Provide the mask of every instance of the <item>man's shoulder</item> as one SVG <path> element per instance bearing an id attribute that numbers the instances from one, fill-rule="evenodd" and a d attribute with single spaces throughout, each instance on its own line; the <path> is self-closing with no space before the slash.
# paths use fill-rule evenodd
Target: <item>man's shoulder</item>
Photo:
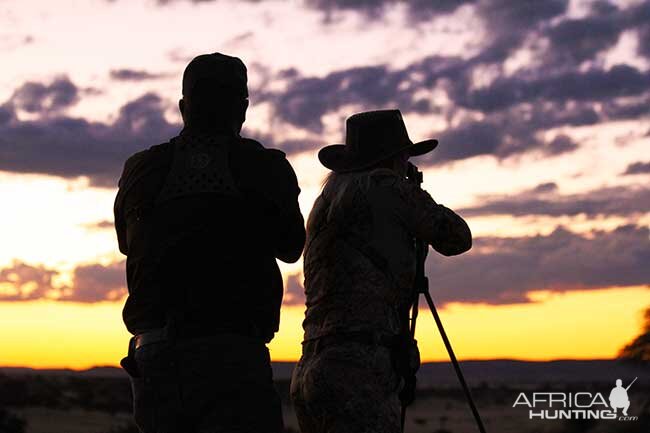
<path id="1" fill-rule="evenodd" d="M 151 146 L 148 148 L 137 152 L 133 154 L 127 159 L 126 164 L 132 164 L 136 163 L 140 161 L 158 158 L 171 149 L 172 145 L 172 140 Z"/>
<path id="2" fill-rule="evenodd" d="M 259 154 L 272 159 L 286 159 L 286 154 L 282 151 L 278 149 L 266 147 L 260 142 L 254 139 L 243 137 L 241 139 L 241 146 L 243 150 L 248 151 Z"/>
<path id="3" fill-rule="evenodd" d="M 266 149 L 262 144 L 262 143 L 254 139 L 245 137 L 241 137 L 240 145 L 243 150 L 251 151 L 254 152 L 259 151 L 263 151 Z"/>
<path id="4" fill-rule="evenodd" d="M 158 144 L 132 154 L 125 162 L 122 174 L 122 179 L 126 178 L 142 167 L 152 163 L 165 160 L 172 146 L 171 140 L 166 142 Z"/>
<path id="5" fill-rule="evenodd" d="M 263 145 L 259 141 L 248 138 L 241 138 L 240 147 L 239 157 L 235 159 L 236 169 L 248 174 L 249 177 L 258 181 L 270 182 L 275 185 L 284 185 L 294 193 L 298 188 L 296 175 L 284 152 L 278 149 L 268 148 Z"/>
<path id="6" fill-rule="evenodd" d="M 273 170 L 283 170 L 292 169 L 286 157 L 286 153 L 279 149 L 266 147 L 260 142 L 255 139 L 241 137 L 240 148 L 246 155 L 247 162 L 262 164 Z"/>

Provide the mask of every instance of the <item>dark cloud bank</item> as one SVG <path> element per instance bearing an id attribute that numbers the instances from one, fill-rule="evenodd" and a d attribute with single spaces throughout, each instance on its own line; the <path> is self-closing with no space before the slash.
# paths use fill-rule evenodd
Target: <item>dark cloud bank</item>
<path id="1" fill-rule="evenodd" d="M 589 125 L 620 119 L 647 119 L 650 114 L 650 74 L 624 63 L 604 70 L 594 58 L 615 45 L 623 31 L 632 30 L 639 36 L 639 55 L 650 58 L 650 1 L 623 10 L 605 1 L 593 2 L 591 14 L 579 19 L 562 18 L 568 3 L 563 0 L 532 2 L 497 0 L 486 1 L 308 0 L 305 5 L 325 12 L 327 26 L 332 13 L 356 11 L 377 20 L 395 4 L 402 3 L 409 12 L 409 20 L 416 25 L 436 16 L 447 14 L 468 3 L 489 27 L 484 49 L 468 58 L 429 55 L 399 70 L 382 64 L 333 71 L 323 76 L 304 76 L 296 69 L 285 70 L 274 79 L 286 81 L 286 90 L 275 92 L 251 88 L 254 103 L 270 103 L 276 119 L 316 135 L 323 131 L 322 117 L 351 104 L 372 108 L 396 106 L 406 113 L 456 115 L 462 111 L 483 116 L 464 116 L 455 127 L 431 132 L 442 144 L 425 164 L 437 164 L 487 154 L 500 158 L 534 150 L 550 156 L 572 151 L 580 145 L 564 134 L 544 141 L 539 133 L 554 127 Z M 448 259 L 432 252 L 427 263 L 433 293 L 438 302 L 482 302 L 494 304 L 528 302 L 527 292 L 540 289 L 556 291 L 650 284 L 649 228 L 626 224 L 610 232 L 594 231 L 584 236 L 559 227 L 549 235 L 516 238 L 478 237 L 469 253 Z M 47 83 L 26 82 L 0 108 L 0 170 L 24 173 L 41 173 L 70 178 L 86 175 L 94 186 L 115 187 L 123 162 L 131 154 L 175 135 L 181 127 L 164 119 L 165 103 L 155 92 L 146 94 L 120 107 L 112 123 L 94 122 L 64 114 L 87 93 L 64 76 Z M 648 212 L 649 192 L 642 188 L 604 188 L 584 194 L 560 195 L 555 184 L 547 183 L 511 196 L 488 196 L 479 205 L 458 210 L 464 216 L 501 214 L 520 215 L 548 215 L 627 216 Z M 58 271 L 15 261 L 14 265 L 0 270 L 0 281 L 21 289 L 17 293 L 0 295 L 0 301 L 18 301 L 43 298 L 47 293 L 56 292 L 62 301 L 97 302 L 125 294 L 124 263 L 78 265 L 71 286 L 57 287 L 52 283 Z M 539 63 L 506 77 L 501 65 L 530 36 L 547 42 L 548 47 L 537 52 Z M 323 141 L 283 142 L 263 131 L 255 134 L 267 144 L 276 145 L 290 153 L 314 150 Z M 115 81 L 140 81 L 160 78 L 164 74 L 134 69 L 114 69 L 108 73 Z M 471 74 L 482 67 L 495 67 L 501 74 L 486 87 L 475 89 L 471 86 Z M 443 107 L 419 95 L 421 89 L 443 89 L 450 98 L 451 106 Z M 289 277 L 286 303 L 301 304 L 304 299 L 298 276 Z M 650 172 L 647 161 L 630 164 L 622 175 L 637 175 Z M 18 121 L 19 110 L 37 117 L 33 121 Z"/>
<path id="2" fill-rule="evenodd" d="M 530 291 L 545 290 L 560 292 L 582 289 L 587 290 L 650 284 L 650 242 L 650 228 L 630 224 L 620 226 L 609 232 L 595 230 L 585 234 L 578 234 L 559 226 L 551 234 L 522 237 L 479 237 L 474 239 L 473 250 L 460 256 L 448 258 L 431 251 L 426 267 L 435 299 L 441 304 L 456 302 L 503 304 L 531 302 L 527 296 Z M 81 265 L 74 269 L 73 282 L 70 286 L 57 287 L 52 283 L 58 272 L 44 267 L 15 262 L 9 267 L 0 270 L 0 283 L 9 283 L 20 290 L 16 293 L 0 293 L 0 301 L 24 301 L 44 298 L 47 294 L 56 293 L 60 301 L 95 302 L 120 299 L 126 292 L 124 261 L 107 265 L 95 264 Z M 304 293 L 299 275 L 290 275 L 284 300 L 286 305 L 303 305 Z"/>
<path id="3" fill-rule="evenodd" d="M 16 260 L 10 267 L 0 268 L 0 283 L 7 283 L 16 289 L 16 293 L 0 293 L 0 301 L 26 301 L 47 298 L 56 298 L 60 301 L 65 301 L 91 303 L 119 299 L 126 294 L 125 261 L 116 262 L 105 266 L 100 264 L 89 264 L 77 266 L 74 270 L 72 284 L 61 286 L 54 284 L 54 279 L 58 275 L 58 271 L 41 266 L 34 266 Z"/>
<path id="4" fill-rule="evenodd" d="M 37 82 L 26 82 L 13 92 L 12 96 L 5 106 L 5 117 L 11 114 L 10 109 L 20 109 L 30 113 L 47 113 L 56 112 L 75 104 L 79 99 L 81 91 L 66 77 L 58 77 L 50 83 L 45 84 Z"/>
<path id="5" fill-rule="evenodd" d="M 584 235 L 572 232 L 563 227 L 558 227 L 551 234 L 526 237 L 479 237 L 474 239 L 472 251 L 456 257 L 444 257 L 431 250 L 426 265 L 426 271 L 430 281 L 430 289 L 435 301 L 441 305 L 451 302 L 502 304 L 524 303 L 529 302 L 528 293 L 537 290 L 560 292 L 575 290 L 590 290 L 638 285 L 650 286 L 650 245 L 648 241 L 650 228 L 633 225 L 623 225 L 610 232 L 596 230 Z M 297 276 L 289 280 L 286 303 L 301 305 L 304 301 L 304 291 Z"/>
<path id="6" fill-rule="evenodd" d="M 458 213 L 466 217 L 483 216 L 487 215 L 538 216 L 549 216 L 554 217 L 584 215 L 588 217 L 629 216 L 640 215 L 650 212 L 650 188 L 644 187 L 607 187 L 577 194 L 561 195 L 557 193 L 557 185 L 553 183 L 544 183 L 531 190 L 512 195 L 479 197 L 480 205 L 472 207 L 458 209 Z"/>
<path id="7" fill-rule="evenodd" d="M 646 174 L 650 173 L 650 161 L 646 162 L 636 162 L 629 165 L 623 174 L 625 175 Z"/>
<path id="8" fill-rule="evenodd" d="M 650 1 L 622 10 L 606 2 L 595 2 L 589 15 L 580 19 L 561 18 L 567 7 L 567 1 L 528 2 L 495 0 L 476 2 L 474 7 L 488 29 L 485 46 L 479 53 L 467 58 L 431 55 L 398 70 L 383 64 L 339 70 L 323 76 L 302 76 L 296 69 L 284 71 L 281 75 L 287 82 L 286 90 L 278 92 L 262 92 L 257 98 L 270 103 L 277 119 L 317 134 L 323 130 L 323 116 L 349 105 L 357 105 L 369 109 L 396 106 L 406 113 L 456 115 L 462 112 L 480 114 L 462 116 L 456 127 L 430 132 L 442 142 L 438 149 L 421 163 L 439 164 L 480 155 L 492 155 L 499 158 L 530 151 L 538 151 L 550 156 L 574 150 L 579 146 L 567 136 L 557 136 L 546 141 L 541 138 L 541 133 L 551 128 L 590 125 L 615 120 L 648 118 L 650 114 L 650 73 L 622 63 L 605 70 L 596 60 L 597 56 L 615 45 L 624 30 L 637 31 L 641 46 L 646 43 L 641 39 L 647 30 Z M 534 63 L 508 76 L 503 72 L 503 62 L 530 37 L 546 42 L 547 47 L 534 49 Z M 380 15 L 397 1 L 372 2 L 362 1 L 322 1 L 309 3 L 325 10 L 345 10 L 374 11 L 369 17 Z M 501 73 L 486 87 L 473 89 L 471 75 L 488 67 Z M 448 107 L 439 107 L 429 98 L 421 96 L 422 89 L 443 89 L 452 101 Z M 464 2 L 448 2 L 456 6 Z M 642 48 L 639 55 L 648 55 Z"/>
<path id="9" fill-rule="evenodd" d="M 61 114 L 53 116 L 47 114 L 69 107 L 77 101 L 79 89 L 66 78 L 55 82 L 48 86 L 36 83 L 28 83 L 20 87 L 8 101 L 0 107 L 0 170 L 22 173 L 39 173 L 71 178 L 87 176 L 93 186 L 115 187 L 124 161 L 132 153 L 167 140 L 181 129 L 179 125 L 169 123 L 164 116 L 165 104 L 157 94 L 148 93 L 122 106 L 114 122 L 110 123 L 94 122 Z M 34 121 L 19 121 L 16 117 L 16 109 L 42 115 Z"/>
<path id="10" fill-rule="evenodd" d="M 141 81 L 157 79 L 162 78 L 166 76 L 166 74 L 158 73 L 153 73 L 143 70 L 132 69 L 126 68 L 120 69 L 114 69 L 110 71 L 110 78 L 117 81 Z"/>
<path id="11" fill-rule="evenodd" d="M 647 119 L 650 115 L 650 73 L 624 63 L 605 69 L 594 59 L 617 42 L 623 31 L 631 30 L 639 36 L 639 55 L 650 55 L 645 35 L 650 34 L 650 0 L 624 9 L 604 1 L 594 2 L 588 15 L 579 19 L 564 18 L 568 1 L 525 2 L 509 0 L 453 1 L 423 1 L 313 0 L 302 3 L 306 7 L 329 12 L 364 13 L 368 20 L 378 19 L 398 3 L 411 11 L 408 18 L 413 24 L 424 23 L 433 16 L 445 16 L 464 5 L 473 8 L 488 29 L 483 49 L 467 58 L 430 55 L 400 69 L 381 64 L 337 70 L 322 76 L 304 76 L 296 69 L 284 70 L 272 79 L 287 82 L 284 90 L 251 89 L 253 104 L 269 104 L 277 123 L 303 129 L 316 138 L 323 131 L 323 117 L 352 104 L 368 109 L 398 107 L 407 114 L 440 115 L 456 120 L 453 127 L 430 131 L 441 143 L 436 151 L 418 160 L 419 164 L 442 164 L 479 155 L 490 155 L 501 158 L 532 151 L 551 156 L 573 151 L 580 146 L 568 136 L 560 134 L 545 140 L 541 134 L 551 128 L 590 125 L 621 119 Z M 114 187 L 124 159 L 134 152 L 166 140 L 177 133 L 181 126 L 168 123 L 163 114 L 166 104 L 158 94 L 149 93 L 120 107 L 113 123 L 92 122 L 64 115 L 65 109 L 76 103 L 83 92 L 63 76 L 50 83 L 24 83 L 0 108 L 0 170 L 28 173 L 43 173 L 67 177 L 88 176 L 95 186 Z M 508 76 L 503 72 L 503 63 L 530 38 L 546 42 L 534 52 L 536 62 Z M 256 136 L 290 153 L 314 150 L 323 144 L 322 139 L 282 142 L 278 135 L 259 130 Z M 146 80 L 160 78 L 163 74 L 143 70 L 115 69 L 109 72 L 114 80 Z M 471 76 L 482 68 L 490 68 L 499 72 L 497 78 L 484 88 L 473 88 Z M 422 89 L 437 89 L 447 92 L 451 104 L 440 106 L 431 98 L 422 96 Z M 19 121 L 16 116 L 17 109 L 39 116 L 36 120 Z"/>
<path id="12" fill-rule="evenodd" d="M 648 241 L 649 231 L 647 227 L 624 225 L 610 232 L 593 231 L 590 237 L 578 235 L 560 227 L 547 236 L 512 238 L 496 238 L 486 237 L 475 239 L 473 252 L 454 258 L 447 258 L 432 254 L 427 264 L 427 271 L 430 276 L 433 291 L 441 302 L 484 302 L 493 304 L 527 302 L 526 293 L 533 290 L 561 291 L 650 284 L 650 245 Z"/>

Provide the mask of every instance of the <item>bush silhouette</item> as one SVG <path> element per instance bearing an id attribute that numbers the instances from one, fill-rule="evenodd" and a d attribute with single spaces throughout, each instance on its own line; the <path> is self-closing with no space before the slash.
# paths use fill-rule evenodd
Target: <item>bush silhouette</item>
<path id="1" fill-rule="evenodd" d="M 635 362 L 641 362 L 650 361 L 650 307 L 644 313 L 645 324 L 642 333 L 620 351 L 619 356 L 622 359 Z"/>

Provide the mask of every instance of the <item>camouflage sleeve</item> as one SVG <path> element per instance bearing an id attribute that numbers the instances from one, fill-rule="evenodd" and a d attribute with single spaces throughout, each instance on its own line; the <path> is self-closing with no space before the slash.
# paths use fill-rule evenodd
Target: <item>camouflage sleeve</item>
<path id="1" fill-rule="evenodd" d="M 446 256 L 458 255 L 470 249 L 472 244 L 472 237 L 470 229 L 464 220 L 449 208 L 435 202 L 428 192 L 396 175 L 384 175 L 380 182 L 387 205 L 387 209 L 394 213 L 395 218 L 415 237 L 424 241 L 431 246 L 438 252 Z"/>

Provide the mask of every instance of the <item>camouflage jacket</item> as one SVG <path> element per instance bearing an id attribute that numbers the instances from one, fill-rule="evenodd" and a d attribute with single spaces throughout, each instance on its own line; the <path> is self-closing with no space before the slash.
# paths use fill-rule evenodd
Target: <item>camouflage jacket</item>
<path id="1" fill-rule="evenodd" d="M 369 172 L 335 175 L 354 177 L 342 187 L 333 183 L 331 188 L 326 187 L 316 201 L 309 218 L 304 263 L 306 302 L 307 308 L 303 325 L 306 340 L 330 334 L 360 331 L 396 335 L 406 326 L 405 316 L 413 297 L 412 288 L 415 272 L 415 238 L 422 239 L 443 255 L 459 254 L 471 248 L 471 233 L 465 221 L 451 210 L 435 202 L 427 192 L 388 169 L 376 169 Z"/>

